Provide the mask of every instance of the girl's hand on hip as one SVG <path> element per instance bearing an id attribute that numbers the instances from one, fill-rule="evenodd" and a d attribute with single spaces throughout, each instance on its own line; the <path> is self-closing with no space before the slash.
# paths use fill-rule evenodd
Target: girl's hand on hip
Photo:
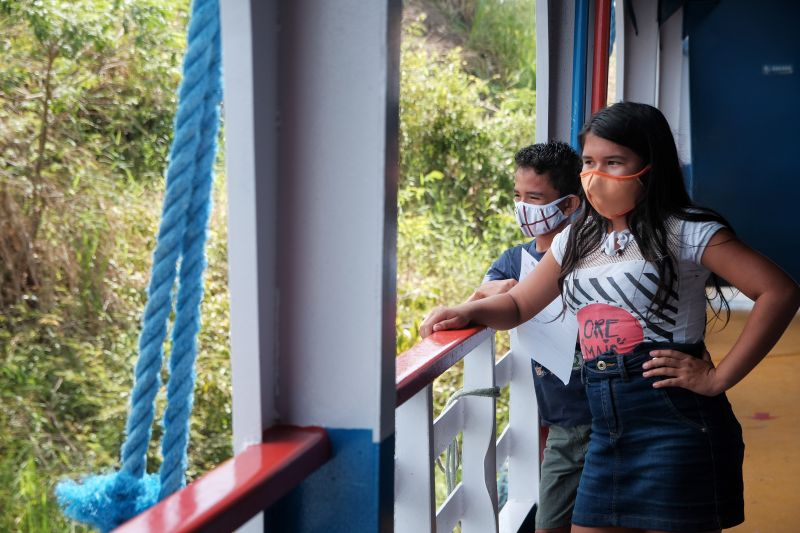
<path id="1" fill-rule="evenodd" d="M 437 331 L 453 329 L 461 329 L 467 326 L 471 320 L 465 314 L 456 308 L 437 307 L 426 317 L 420 326 L 419 331 L 421 337 L 424 338 Z"/>
<path id="2" fill-rule="evenodd" d="M 669 387 L 681 387 L 706 396 L 715 396 L 725 391 L 716 381 L 716 370 L 710 359 L 702 359 L 674 350 L 655 350 L 650 352 L 651 360 L 642 364 L 644 377 L 663 377 L 652 384 L 654 388 Z"/>

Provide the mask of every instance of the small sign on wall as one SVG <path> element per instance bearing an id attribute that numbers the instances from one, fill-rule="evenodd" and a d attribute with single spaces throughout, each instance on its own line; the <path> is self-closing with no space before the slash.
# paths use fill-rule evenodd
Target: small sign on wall
<path id="1" fill-rule="evenodd" d="M 794 74 L 794 66 L 791 64 L 766 64 L 762 66 L 762 74 L 767 76 L 772 75 L 790 75 Z"/>

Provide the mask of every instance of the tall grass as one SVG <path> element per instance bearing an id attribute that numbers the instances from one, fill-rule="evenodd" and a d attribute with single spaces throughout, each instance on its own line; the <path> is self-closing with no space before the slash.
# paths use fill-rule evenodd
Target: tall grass
<path id="1" fill-rule="evenodd" d="M 470 62 L 474 74 L 504 88 L 513 87 L 535 89 L 535 0 L 427 0 L 415 0 L 415 3 L 430 4 L 449 18 L 453 30 L 462 34 L 471 53 Z"/>
<path id="2" fill-rule="evenodd" d="M 59 289 L 58 307 L 43 313 L 22 304 L 0 316 L 0 442 L 0 531 L 48 532 L 53 531 L 86 531 L 63 518 L 51 492 L 57 480 L 116 467 L 123 437 L 140 321 L 156 226 L 159 217 L 161 190 L 130 186 L 102 189 L 98 183 L 92 194 L 104 198 L 105 231 L 98 237 L 109 251 L 101 279 L 103 297 L 94 304 L 83 289 L 70 292 Z M 224 182 L 218 184 L 208 252 L 209 260 L 203 314 L 205 327 L 201 333 L 188 475 L 192 478 L 231 456 L 230 386 Z M 96 237 L 73 241 L 78 257 L 99 247 Z M 149 470 L 156 470 L 161 460 L 155 440 L 148 455 Z M 88 218 L 101 215 L 85 211 L 81 216 Z M 157 440 L 160 426 L 153 429 Z M 163 407 L 163 392 L 158 404 Z"/>
<path id="3" fill-rule="evenodd" d="M 32 268 L 5 269 L 16 276 L 4 277 L 0 335 L 0 532 L 87 531 L 63 518 L 51 493 L 59 478 L 112 468 L 118 463 L 147 282 L 162 193 L 157 177 L 169 139 L 162 130 L 174 102 L 163 94 L 175 84 L 173 60 L 162 58 L 156 73 L 123 67 L 131 57 L 140 57 L 142 50 L 126 48 L 124 59 L 114 63 L 112 80 L 84 90 L 70 86 L 56 107 L 59 125 L 70 124 L 70 112 L 86 112 L 78 117 L 82 128 L 68 127 L 45 143 L 46 160 L 35 198 L 46 199 L 33 246 L 24 239 L 37 205 L 23 166 L 36 163 L 20 141 L 12 143 L 14 162 L 0 172 L 0 257 L 23 257 Z M 469 46 L 491 51 L 484 80 L 458 50 L 443 53 L 426 50 L 419 33 L 404 36 L 401 83 L 401 180 L 398 249 L 398 351 L 418 341 L 418 322 L 433 305 L 463 301 L 480 281 L 493 258 L 519 238 L 511 212 L 512 153 L 532 141 L 534 96 L 525 75 L 507 74 L 527 69 L 523 53 L 497 41 L 508 39 L 501 25 L 516 22 L 506 9 L 517 2 L 497 2 L 498 13 L 473 0 L 452 1 L 456 8 L 471 12 L 469 23 L 453 30 L 470 32 Z M 228 331 L 227 261 L 224 180 L 218 180 L 208 248 L 209 266 L 207 271 L 188 474 L 191 479 L 231 456 L 231 396 Z M 3 101 L 1 120 L 10 127 L 30 118 L 17 137 L 37 138 L 37 108 L 21 97 Z M 185 12 L 176 12 L 174 21 L 163 19 L 163 10 L 154 0 L 137 0 L 139 23 L 158 28 L 180 24 Z M 0 76 L 0 84 L 16 83 L 32 63 L 19 46 L 3 58 L 15 66 Z M 437 410 L 460 385 L 460 368 L 456 368 L 437 383 Z M 158 427 L 147 459 L 152 472 L 159 466 Z M 58 73 L 82 71 L 65 60 L 55 66 Z M 135 159 L 134 141 L 155 151 Z M 15 25 L 14 39 L 34 41 Z M 34 97 L 35 79 L 19 86 Z M 92 89 L 92 106 L 78 105 Z M 121 88 L 130 78 L 142 86 Z M 134 164 L 146 166 L 140 180 Z M 136 126 L 121 124 L 130 114 Z M 115 107 L 115 98 L 125 99 L 123 107 Z M 9 19 L 1 19 L 0 26 L 7 30 Z M 176 37 L 170 32 L 168 44 L 173 47 Z M 59 0 L 49 0 L 36 6 L 57 4 Z"/>

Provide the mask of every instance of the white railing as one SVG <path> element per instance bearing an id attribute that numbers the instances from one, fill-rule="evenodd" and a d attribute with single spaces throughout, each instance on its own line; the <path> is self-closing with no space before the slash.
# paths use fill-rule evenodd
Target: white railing
<path id="1" fill-rule="evenodd" d="M 400 356 L 397 362 L 397 389 L 395 475 L 395 531 L 400 533 L 449 532 L 460 522 L 463 533 L 516 532 L 530 514 L 538 498 L 539 470 L 539 429 L 537 405 L 533 387 L 530 358 L 509 352 L 496 362 L 494 331 L 485 327 L 451 332 L 437 332 Z M 495 397 L 462 395 L 433 420 L 432 380 L 464 358 L 463 391 L 510 386 L 509 424 L 496 441 Z M 437 510 L 435 503 L 435 460 L 460 433 L 462 434 L 462 479 Z M 507 459 L 508 463 L 508 499 L 503 508 L 498 510 L 497 473 Z"/>

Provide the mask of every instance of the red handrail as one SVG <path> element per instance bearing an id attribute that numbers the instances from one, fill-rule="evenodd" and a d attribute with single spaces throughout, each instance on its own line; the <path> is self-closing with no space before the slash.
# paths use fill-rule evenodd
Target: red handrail
<path id="1" fill-rule="evenodd" d="M 115 533 L 166 532 L 176 533 L 232 531 L 285 495 L 330 458 L 330 444 L 326 432 L 318 427 L 275 426 L 265 431 L 262 443 L 251 446 L 148 510 L 115 529 Z"/>
<path id="2" fill-rule="evenodd" d="M 114 533 L 162 532 L 183 533 L 232 531 L 285 495 L 329 459 L 331 452 L 330 442 L 324 429 L 316 427 L 275 426 L 265 431 L 262 443 L 251 446 L 151 508 L 117 528 Z M 403 403 L 464 357 L 477 346 L 495 333 L 483 326 L 468 329 L 436 332 L 399 356 L 396 361 L 397 407 Z"/>
<path id="3" fill-rule="evenodd" d="M 396 407 L 401 405 L 464 357 L 479 344 L 494 335 L 494 331 L 484 327 L 475 327 L 467 329 L 443 331 L 437 332 L 424 339 L 396 358 Z"/>

